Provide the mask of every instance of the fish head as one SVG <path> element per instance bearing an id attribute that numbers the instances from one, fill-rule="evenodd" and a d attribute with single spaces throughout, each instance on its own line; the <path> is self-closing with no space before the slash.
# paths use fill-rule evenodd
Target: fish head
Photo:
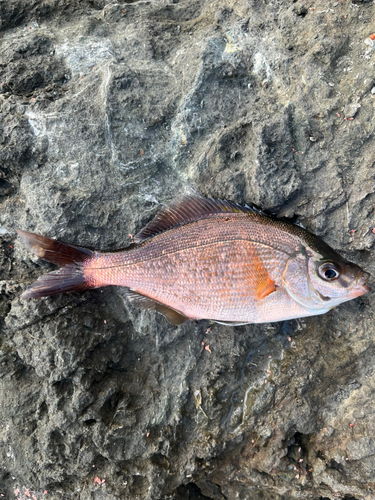
<path id="1" fill-rule="evenodd" d="M 366 285 L 370 275 L 357 265 L 345 259 L 327 245 L 315 251 L 312 247 L 307 247 L 298 252 L 288 260 L 283 276 L 283 286 L 291 297 L 300 304 L 309 309 L 324 312 L 344 302 L 360 296 L 370 291 L 370 287 Z"/>

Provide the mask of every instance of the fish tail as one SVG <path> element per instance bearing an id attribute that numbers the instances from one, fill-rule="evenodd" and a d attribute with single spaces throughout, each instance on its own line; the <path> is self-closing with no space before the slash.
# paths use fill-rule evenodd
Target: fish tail
<path id="1" fill-rule="evenodd" d="M 30 251 L 39 257 L 52 263 L 62 266 L 59 270 L 43 275 L 35 282 L 31 284 L 21 296 L 21 298 L 37 298 L 47 296 L 56 295 L 65 292 L 81 290 L 95 287 L 95 285 L 86 278 L 84 272 L 83 265 L 93 257 L 94 252 L 86 248 L 70 245 L 45 237 L 32 233 L 20 230 L 16 230 L 18 234 Z"/>

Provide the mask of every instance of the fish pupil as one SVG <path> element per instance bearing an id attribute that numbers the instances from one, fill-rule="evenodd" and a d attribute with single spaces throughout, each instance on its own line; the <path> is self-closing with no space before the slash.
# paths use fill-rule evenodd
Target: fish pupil
<path id="1" fill-rule="evenodd" d="M 328 269 L 326 270 L 325 270 L 324 274 L 327 279 L 332 279 L 336 277 L 337 276 L 337 272 L 332 269 Z"/>

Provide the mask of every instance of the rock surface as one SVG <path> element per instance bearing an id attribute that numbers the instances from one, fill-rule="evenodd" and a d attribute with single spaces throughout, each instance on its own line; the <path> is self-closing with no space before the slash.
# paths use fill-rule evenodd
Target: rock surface
<path id="1" fill-rule="evenodd" d="M 34 301 L 19 301 L 25 286 L 53 267 L 31 255 L 14 236 L 17 227 L 104 251 L 125 247 L 159 208 L 182 192 L 197 192 L 242 203 L 249 201 L 296 220 L 375 276 L 374 191 L 375 157 L 374 84 L 375 41 L 368 37 L 373 33 L 374 5 L 372 1 L 324 0 L 166 0 L 114 2 L 107 0 L 1 0 L 0 110 L 0 291 L 0 493 L 6 498 L 106 500 L 130 499 L 250 499 L 255 500 L 323 499 L 368 500 L 375 498 L 375 395 L 374 294 L 368 294 L 322 316 L 269 325 L 228 327 L 203 321 L 172 328 L 163 317 L 130 307 L 113 287 Z"/>

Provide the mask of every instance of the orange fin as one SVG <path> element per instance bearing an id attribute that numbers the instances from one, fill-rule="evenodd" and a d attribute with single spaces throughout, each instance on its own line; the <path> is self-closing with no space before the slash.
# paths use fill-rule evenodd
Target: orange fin
<path id="1" fill-rule="evenodd" d="M 249 266 L 248 285 L 254 298 L 259 301 L 263 299 L 276 290 L 276 286 L 268 274 L 261 258 L 258 253 L 255 245 L 251 242 L 247 242 L 247 256 L 246 256 Z"/>
<path id="2" fill-rule="evenodd" d="M 127 288 L 122 288 L 121 293 L 136 307 L 141 307 L 139 308 L 154 310 L 165 316 L 165 317 L 171 324 L 176 326 L 181 324 L 190 319 L 181 313 L 173 309 L 166 305 L 154 300 L 135 291 Z"/>
<path id="3" fill-rule="evenodd" d="M 258 287 L 256 291 L 256 299 L 259 301 L 263 299 L 276 290 L 276 287 L 272 280 L 269 277 L 267 273 L 267 279 L 268 279 L 266 283 L 262 283 L 261 286 Z"/>

